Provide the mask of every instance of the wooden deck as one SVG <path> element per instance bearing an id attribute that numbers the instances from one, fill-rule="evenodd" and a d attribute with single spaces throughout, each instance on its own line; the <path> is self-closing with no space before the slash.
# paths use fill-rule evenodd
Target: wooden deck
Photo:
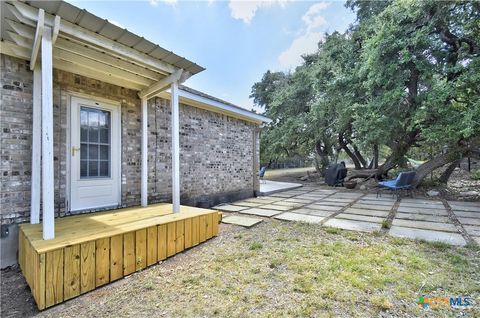
<path id="1" fill-rule="evenodd" d="M 19 234 L 19 263 L 39 309 L 44 309 L 72 298 L 147 267 L 196 245 L 218 234 L 218 226 L 221 216 L 218 211 L 182 206 L 180 214 L 171 214 L 171 204 L 155 204 L 145 208 L 136 207 L 60 218 L 55 220 L 55 239 L 46 241 L 42 239 L 42 224 L 21 224 Z"/>

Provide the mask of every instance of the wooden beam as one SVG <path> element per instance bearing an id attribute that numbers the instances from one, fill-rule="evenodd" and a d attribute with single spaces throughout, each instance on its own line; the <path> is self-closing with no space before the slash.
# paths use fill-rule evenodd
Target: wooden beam
<path id="1" fill-rule="evenodd" d="M 22 36 L 14 32 L 8 31 L 7 32 L 6 32 L 11 39 L 12 39 L 15 44 L 23 48 L 30 50 L 33 46 L 33 42 L 29 39 Z M 29 54 L 30 56 L 31 58 L 31 54 Z"/>
<path id="2" fill-rule="evenodd" d="M 68 40 L 62 38 L 58 38 L 55 47 L 74 53 L 81 56 L 95 60 L 131 73 L 145 77 L 154 81 L 157 81 L 163 77 L 163 75 L 159 73 L 138 65 L 112 56 L 104 53 L 93 48 L 87 47 L 83 44 L 80 44 L 74 41 Z"/>
<path id="3" fill-rule="evenodd" d="M 92 70 L 102 72 L 107 76 L 117 77 L 117 78 L 126 80 L 140 85 L 144 87 L 152 84 L 152 80 L 146 78 L 142 76 L 138 75 L 119 69 L 103 63 L 99 61 L 94 60 L 60 49 L 56 48 L 54 52 L 54 56 L 57 61 L 57 59 L 70 62 L 74 64 L 79 65 Z"/>
<path id="4" fill-rule="evenodd" d="M 42 69 L 42 198 L 43 220 L 43 239 L 47 240 L 55 238 L 54 219 L 54 171 L 53 140 L 53 67 L 51 29 L 47 27 L 43 31 L 41 47 Z"/>
<path id="5" fill-rule="evenodd" d="M 21 24 L 15 21 L 8 19 L 6 19 L 7 22 L 15 32 L 22 36 L 31 40 L 33 40 L 35 36 L 35 29 L 26 25 Z"/>
<path id="6" fill-rule="evenodd" d="M 35 66 L 42 39 L 44 28 L 45 13 L 43 9 L 39 9 L 38 11 L 38 15 L 36 31 L 34 39 L 34 43 L 32 48 L 32 52 L 30 60 L 30 69 L 33 70 Z"/>
<path id="7" fill-rule="evenodd" d="M 174 81 L 171 85 L 171 107 L 172 113 L 171 117 L 172 125 L 172 197 L 173 213 L 180 213 L 180 161 L 179 128 L 179 115 L 178 82 Z"/>
<path id="8" fill-rule="evenodd" d="M 182 75 L 183 71 L 183 69 L 179 69 L 170 75 L 149 86 L 148 88 L 144 89 L 138 93 L 138 95 L 141 99 L 145 98 L 149 98 L 153 97 L 157 95 L 164 90 L 173 83 L 179 81 Z"/>
<path id="9" fill-rule="evenodd" d="M 172 65 L 162 61 L 122 44 L 83 28 L 67 21 L 63 20 L 60 26 L 60 32 L 104 49 L 113 54 L 125 57 L 128 60 L 132 60 L 139 64 L 160 72 L 164 74 L 170 74 L 176 71 L 178 69 Z M 29 20 L 36 21 L 38 9 L 34 8 L 23 2 L 15 1 L 13 5 L 23 17 Z M 52 15 L 46 13 L 45 18 L 46 24 L 50 26 L 54 26 L 54 19 Z"/>
<path id="10" fill-rule="evenodd" d="M 32 143 L 32 159 L 31 182 L 31 205 L 30 224 L 38 224 L 40 221 L 40 209 L 41 187 L 41 162 L 42 122 L 42 113 L 41 109 L 42 105 L 42 96 L 41 92 L 42 88 L 41 84 L 42 78 L 42 71 L 41 67 L 38 63 L 33 70 L 33 98 Z"/>
<path id="11" fill-rule="evenodd" d="M 128 81 L 124 79 L 105 74 L 105 73 L 98 71 L 79 65 L 74 64 L 63 60 L 54 59 L 54 68 L 57 69 L 76 74 L 95 79 L 104 82 L 127 88 L 136 90 L 140 90 L 145 86 Z"/>
<path id="12" fill-rule="evenodd" d="M 32 50 L 21 47 L 18 46 L 14 43 L 7 41 L 1 41 L 0 44 L 0 53 L 20 58 L 27 60 L 31 57 L 31 51 Z"/>
<path id="13" fill-rule="evenodd" d="M 52 44 L 54 45 L 56 42 L 59 34 L 61 18 L 60 16 L 55 16 L 54 21 L 54 23 L 52 33 Z"/>
<path id="14" fill-rule="evenodd" d="M 142 154 L 141 173 L 141 206 L 146 207 L 148 203 L 148 101 L 146 98 L 142 98 L 142 139 L 141 150 Z"/>

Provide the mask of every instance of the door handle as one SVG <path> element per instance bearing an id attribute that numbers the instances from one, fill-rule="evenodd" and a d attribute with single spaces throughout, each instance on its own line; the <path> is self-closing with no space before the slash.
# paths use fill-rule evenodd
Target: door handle
<path id="1" fill-rule="evenodd" d="M 77 148 L 74 146 L 73 145 L 71 150 L 72 156 L 74 156 L 76 151 L 80 151 L 81 148 L 79 147 Z"/>

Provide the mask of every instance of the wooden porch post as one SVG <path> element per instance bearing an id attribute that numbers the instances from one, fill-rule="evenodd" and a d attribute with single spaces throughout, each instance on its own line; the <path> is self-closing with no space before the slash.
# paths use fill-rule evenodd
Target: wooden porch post
<path id="1" fill-rule="evenodd" d="M 148 107 L 147 98 L 142 98 L 142 139 L 141 150 L 142 154 L 141 171 L 141 206 L 146 207 L 148 203 Z"/>
<path id="2" fill-rule="evenodd" d="M 31 182 L 31 205 L 30 224 L 38 224 L 40 221 L 40 199 L 41 187 L 40 189 L 41 181 L 41 149 L 42 131 L 41 127 L 42 123 L 41 118 L 42 96 L 41 91 L 42 87 L 41 83 L 42 79 L 42 70 L 40 65 L 37 62 L 33 70 L 33 116 L 32 123 L 32 159 Z"/>
<path id="3" fill-rule="evenodd" d="M 52 39 L 52 32 L 50 28 L 46 27 L 43 31 L 43 36 L 41 42 L 41 52 L 42 74 L 41 72 L 42 83 L 41 87 L 42 91 L 42 176 L 43 226 L 43 239 L 47 240 L 55 238 L 54 223 L 54 175 L 53 152 L 53 90 Z"/>
<path id="4" fill-rule="evenodd" d="M 171 90 L 172 128 L 172 197 L 173 213 L 177 213 L 180 212 L 180 169 L 179 162 L 180 164 L 179 137 L 179 111 L 178 88 L 178 82 L 176 81 L 171 84 Z"/>

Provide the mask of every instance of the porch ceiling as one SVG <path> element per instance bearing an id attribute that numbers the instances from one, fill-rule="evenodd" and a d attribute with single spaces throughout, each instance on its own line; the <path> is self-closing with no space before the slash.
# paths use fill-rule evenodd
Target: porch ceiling
<path id="1" fill-rule="evenodd" d="M 204 68 L 153 43 L 92 14 L 63 1 L 31 1 L 27 2 L 11 1 L 5 2 L 1 1 L 1 53 L 18 57 L 23 59 L 30 60 L 35 34 L 36 23 L 38 9 L 45 9 L 45 24 L 52 27 L 55 15 L 61 16 L 60 31 L 53 52 L 53 64 L 54 68 L 90 77 L 124 87 L 141 90 L 173 73 L 178 69 L 182 69 L 193 75 L 204 70 Z"/>

